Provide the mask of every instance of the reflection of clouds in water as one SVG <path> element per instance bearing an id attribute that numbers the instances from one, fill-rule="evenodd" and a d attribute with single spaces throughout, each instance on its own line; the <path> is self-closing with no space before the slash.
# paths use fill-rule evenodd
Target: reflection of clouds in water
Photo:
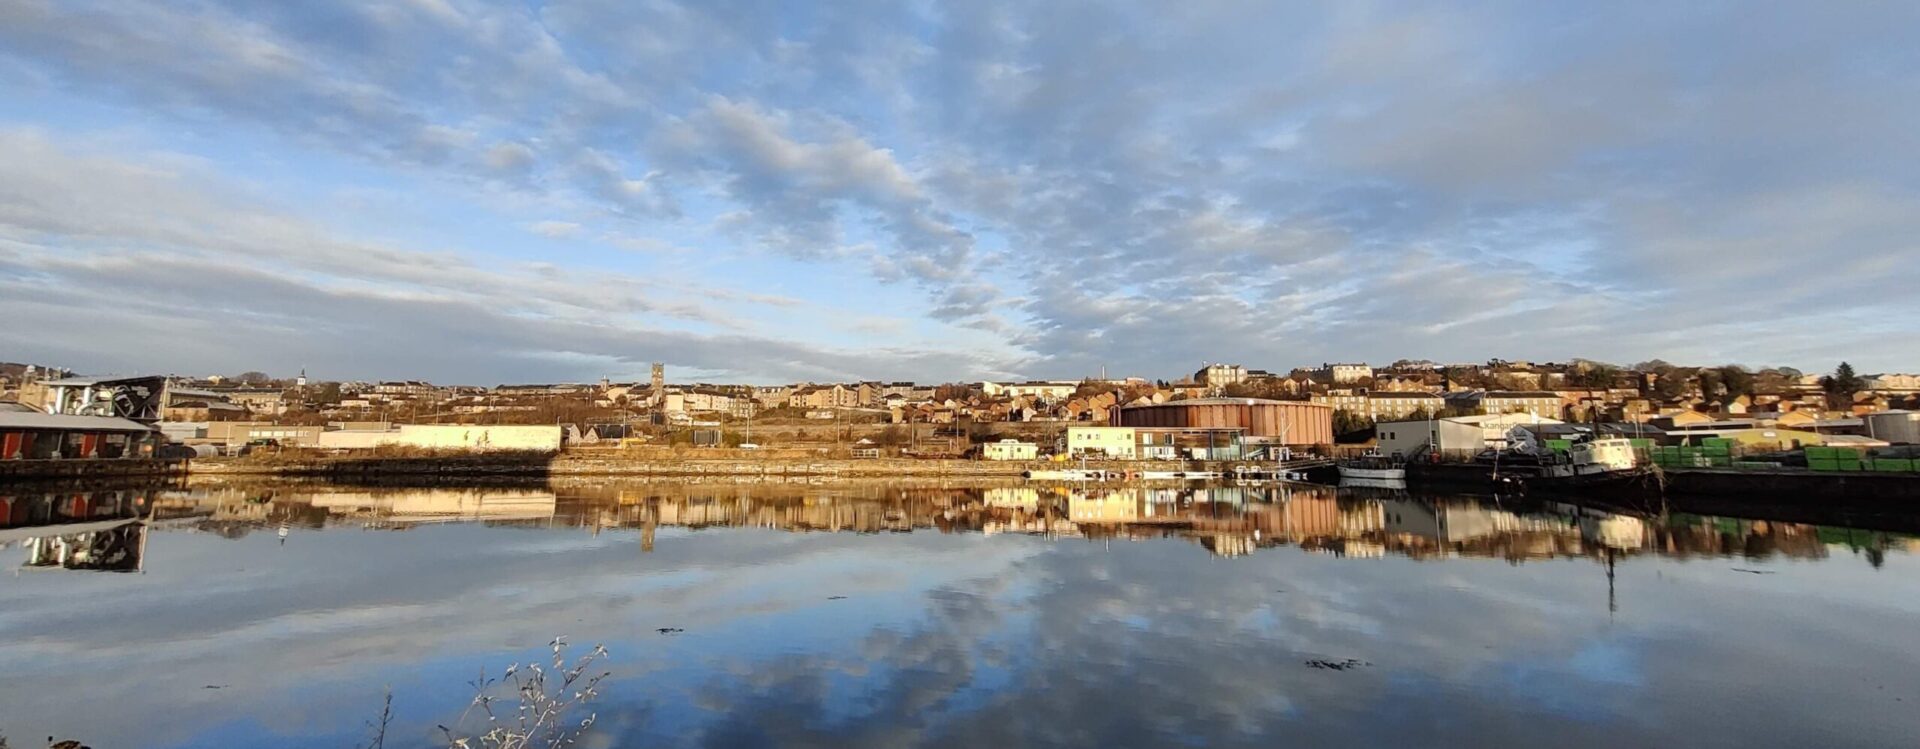
<path id="1" fill-rule="evenodd" d="M 520 555 L 491 540 L 547 532 L 450 526 L 392 535 L 330 530 L 303 538 L 307 556 L 275 557 L 282 550 L 268 536 L 231 541 L 200 534 L 160 534 L 155 547 L 202 546 L 225 552 L 211 569 L 174 560 L 139 586 L 111 586 L 78 596 L 71 586 L 92 581 L 52 580 L 32 590 L 10 589 L 0 610 L 0 661 L 10 672 L 55 674 L 82 664 L 104 664 L 195 688 L 157 693 L 144 681 L 111 680 L 87 684 L 88 698 L 125 706 L 113 726 L 166 726 L 181 739 L 206 726 L 249 714 L 271 726 L 302 686 L 362 692 L 424 665 L 448 675 L 447 683 L 417 686 L 445 691 L 485 664 L 495 668 L 562 631 L 576 642 L 608 642 L 623 680 L 668 666 L 676 651 L 703 647 L 749 653 L 793 644 L 748 633 L 709 646 L 696 638 L 758 620 L 795 621 L 797 631 L 827 608 L 818 586 L 827 577 L 838 591 L 859 592 L 859 613 L 898 618 L 912 615 L 918 589 L 950 577 L 989 573 L 1028 551 L 1018 538 L 985 550 L 947 538 L 798 537 L 768 532 L 711 532 L 642 557 L 632 536 L 609 546 L 575 534 L 583 546 L 576 555 Z M 60 730 L 81 730 L 96 744 L 133 745 L 165 739 L 141 733 L 116 738 L 63 703 L 71 694 L 0 684 L 7 713 L 60 718 Z M 241 567 L 274 570 L 246 587 L 197 583 Z M 650 628 L 669 624 L 691 630 L 664 648 Z M 349 720 L 333 725 L 308 725 L 299 731 L 357 730 L 361 715 L 348 712 Z M 203 684 L 228 684 L 229 689 L 197 691 Z"/>
<path id="2" fill-rule="evenodd" d="M 1548 743 L 1582 746 L 1664 743 L 1680 725 L 1704 743 L 1773 743 L 1773 716 L 1828 710 L 1854 713 L 1853 721 L 1818 719 L 1829 741 L 1869 736 L 1888 716 L 1844 701 L 1860 695 L 1850 676 L 1822 682 L 1797 671 L 1785 679 L 1766 664 L 1778 656 L 1750 642 L 1782 643 L 1776 631 L 1755 639 L 1736 628 L 1711 643 L 1694 640 L 1686 622 L 1706 617 L 1725 628 L 1763 615 L 1822 627 L 1778 595 L 1754 599 L 1667 587 L 1651 575 L 1635 575 L 1647 614 L 1631 626 L 1644 634 L 1623 638 L 1601 606 L 1556 605 L 1574 581 L 1560 565 L 1524 569 L 1475 562 L 1505 594 L 1482 597 L 1430 585 L 1431 565 L 1345 567 L 1317 572 L 1336 574 L 1387 569 L 1396 574 L 1364 578 L 1375 594 L 1354 602 L 1367 628 L 1321 614 L 1296 564 L 1242 565 L 1218 585 L 1187 585 L 1195 575 L 1215 574 L 1170 543 L 1144 543 L 1123 554 L 1101 554 L 1073 544 L 1027 562 L 1041 593 L 1029 598 L 973 598 L 976 616 L 953 618 L 933 609 L 917 631 L 871 636 L 860 657 L 887 665 L 877 688 L 886 694 L 848 721 L 821 721 L 817 716 L 834 715 L 833 694 L 813 679 L 836 670 L 842 656 L 827 654 L 779 663 L 782 679 L 771 686 L 717 682 L 733 699 L 708 694 L 704 702 L 730 709 L 702 739 L 708 746 L 775 741 L 791 745 L 898 746 L 900 724 L 914 726 L 913 743 L 938 746 L 1204 743 L 1210 745 L 1269 744 L 1274 736 L 1333 744 Z M 956 661 L 984 636 L 977 627 L 995 612 L 1032 614 L 1008 682 L 987 701 L 956 715 L 914 696 L 963 690 L 969 673 Z M 1913 636 L 1866 645 L 1846 659 L 1854 670 L 1915 687 Z M 1778 700 L 1802 699 L 1789 713 L 1757 713 L 1702 688 L 1723 679 L 1740 679 Z M 1310 657 L 1363 658 L 1373 666 L 1334 674 L 1301 667 Z M 1280 630 L 1262 638 L 1240 625 L 1249 617 L 1278 616 Z M 1258 599 L 1249 593 L 1279 585 L 1290 592 L 1280 599 Z M 1131 609 L 1145 626 L 1132 626 L 1108 614 Z M 1141 581 L 1138 585 L 1111 584 L 1113 577 Z"/>
<path id="3" fill-rule="evenodd" d="M 1210 558 L 1185 541 L 1052 539 L 1024 536 L 792 533 L 762 528 L 661 529 L 653 553 L 641 553 L 638 531 L 444 525 L 400 532 L 302 531 L 284 548 L 264 534 L 229 541 L 209 534 L 156 533 L 149 574 L 136 578 L 73 575 L 9 581 L 0 591 L 0 668 L 31 677 L 0 686 L 6 728 L 24 714 L 98 745 L 198 743 L 271 731 L 329 746 L 345 745 L 377 703 L 380 684 L 395 683 L 404 723 L 443 720 L 458 712 L 461 682 L 484 664 L 495 669 L 556 634 L 612 647 L 617 674 L 601 707 L 602 745 L 652 744 L 878 746 L 1269 744 L 1278 736 L 1307 743 L 1420 745 L 1467 736 L 1493 743 L 1660 743 L 1674 736 L 1771 744 L 1788 735 L 1862 744 L 1895 729 L 1920 730 L 1912 713 L 1889 714 L 1861 684 L 1915 689 L 1920 637 L 1906 627 L 1920 592 L 1911 557 L 1895 556 L 1879 573 L 1849 559 L 1783 565 L 1771 576 L 1728 574 L 1725 559 L 1632 558 L 1618 566 L 1619 613 L 1608 613 L 1603 567 L 1585 558 L 1517 564 L 1488 560 L 1343 559 L 1282 547 L 1235 559 Z M 85 680 L 86 703 L 119 705 L 109 721 L 78 708 L 74 688 L 29 688 L 54 673 L 127 674 L 127 679 Z M 1334 673 L 1303 667 L 1310 658 L 1363 659 L 1374 665 Z M 1792 716 L 1805 725 L 1775 731 L 1776 716 Z M 657 636 L 655 627 L 685 627 L 683 635 Z"/>

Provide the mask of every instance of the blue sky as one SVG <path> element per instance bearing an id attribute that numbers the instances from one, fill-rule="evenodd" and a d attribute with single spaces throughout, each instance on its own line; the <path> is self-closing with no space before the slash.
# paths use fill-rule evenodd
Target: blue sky
<path id="1" fill-rule="evenodd" d="M 1907 36 L 1920 10 L 1899 4 L 1479 4 L 1345 3 L 1324 7 L 1249 4 L 620 2 L 106 3 L 0 0 L 0 335 L 0 357 L 93 371 L 310 372 L 319 378 L 422 378 L 463 383 L 641 377 L 655 360 L 680 377 L 735 381 L 1080 377 L 1101 371 L 1168 378 L 1220 359 L 1280 370 L 1327 360 L 1644 359 L 1826 368 L 1845 357 L 1866 371 L 1913 369 L 1920 356 L 1920 54 Z"/>

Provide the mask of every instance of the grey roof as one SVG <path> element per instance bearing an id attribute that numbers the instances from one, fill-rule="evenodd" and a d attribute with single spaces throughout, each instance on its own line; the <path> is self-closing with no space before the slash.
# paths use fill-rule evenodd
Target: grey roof
<path id="1" fill-rule="evenodd" d="M 152 432 L 152 428 L 131 420 L 113 417 L 49 414 L 34 412 L 28 413 L 0 411 L 0 429 L 37 429 L 87 431 Z"/>

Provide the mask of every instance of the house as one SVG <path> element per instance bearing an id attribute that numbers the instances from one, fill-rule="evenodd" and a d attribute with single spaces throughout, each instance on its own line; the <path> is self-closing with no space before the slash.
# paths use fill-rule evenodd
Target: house
<path id="1" fill-rule="evenodd" d="M 233 388 L 216 392 L 224 394 L 227 402 L 240 407 L 251 413 L 277 416 L 286 412 L 287 408 L 284 398 L 284 391 L 278 388 Z"/>
<path id="2" fill-rule="evenodd" d="M 997 442 L 985 443 L 982 447 L 982 458 L 986 460 L 999 461 L 1029 461 L 1037 458 L 1038 446 L 1032 443 L 1022 442 L 1015 439 L 1003 439 Z"/>
<path id="3" fill-rule="evenodd" d="M 434 386 L 426 381 L 392 381 L 377 383 L 368 392 L 384 395 L 429 395 L 435 390 Z M 508 386 L 502 386 L 503 390 Z"/>
<path id="4" fill-rule="evenodd" d="M 982 393 L 990 397 L 1019 397 L 1023 396 L 1036 397 L 1049 401 L 1068 398 L 1080 387 L 1079 381 L 1029 381 L 1020 383 L 1004 384 L 988 382 L 981 382 Z"/>
<path id="5" fill-rule="evenodd" d="M 1065 449 L 1068 455 L 1077 457 L 1090 456 L 1123 459 L 1133 459 L 1137 456 L 1136 429 L 1129 427 L 1101 426 L 1072 426 L 1067 429 Z"/>

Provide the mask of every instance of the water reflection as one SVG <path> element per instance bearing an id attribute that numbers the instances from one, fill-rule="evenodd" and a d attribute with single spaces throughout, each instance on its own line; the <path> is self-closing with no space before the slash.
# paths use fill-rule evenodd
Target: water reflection
<path id="1" fill-rule="evenodd" d="M 141 569 L 148 524 L 142 520 L 142 513 L 149 505 L 152 492 L 134 489 L 47 492 L 0 494 L 0 550 L 15 546 L 25 548 L 24 569 L 59 568 L 90 571 L 131 572 Z"/>
<path id="2" fill-rule="evenodd" d="M 640 531 L 643 550 L 651 551 L 659 528 L 763 528 L 799 532 L 915 532 L 1025 534 L 1060 539 L 1187 539 L 1215 556 L 1236 557 L 1283 546 L 1350 558 L 1405 557 L 1420 560 L 1497 557 L 1514 563 L 1576 557 L 1608 560 L 1647 553 L 1666 557 L 1825 558 L 1836 545 L 1851 549 L 1878 567 L 1889 550 L 1920 548 L 1913 537 L 1801 523 L 1688 515 L 1638 516 L 1563 503 L 1464 497 L 1413 496 L 1403 491 L 1296 484 L 1251 486 L 967 487 L 874 484 L 794 485 L 580 484 L 538 488 L 493 487 L 380 489 L 274 485 L 7 495 L 0 544 L 28 548 L 27 566 L 126 571 L 139 569 L 148 528 L 208 532 L 235 539 L 270 529 L 284 540 L 297 530 L 333 527 L 404 530 L 427 524 L 469 521 L 486 525 Z"/>
<path id="3" fill-rule="evenodd" d="M 366 744 L 363 728 L 392 684 L 400 717 L 386 746 L 421 746 L 472 697 L 463 686 L 479 668 L 526 660 L 557 633 L 612 649 L 615 669 L 590 746 L 849 746 L 1324 745 L 1591 746 L 1908 745 L 1920 731 L 1920 670 L 1920 567 L 1905 536 L 1765 520 L 1623 513 L 1564 505 L 1297 486 L 1146 486 L 1112 490 L 922 484 L 702 484 L 619 482 L 484 488 L 379 488 L 270 484 L 9 495 L 0 613 L 0 734 L 81 738 L 94 746 L 334 747 Z M 24 571 L 42 552 L 28 540 L 74 536 L 104 522 L 140 535 L 134 575 Z M 1337 672 L 1309 664 L 1366 664 Z"/>

